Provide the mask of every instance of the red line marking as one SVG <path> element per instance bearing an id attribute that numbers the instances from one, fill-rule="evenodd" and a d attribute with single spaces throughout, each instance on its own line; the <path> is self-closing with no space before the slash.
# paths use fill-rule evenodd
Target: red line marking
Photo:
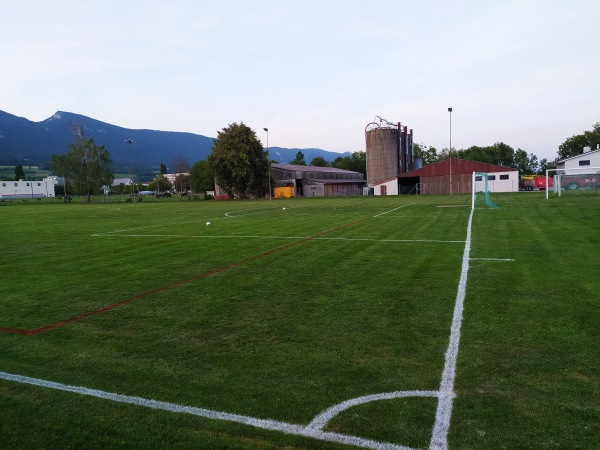
<path id="1" fill-rule="evenodd" d="M 365 219 L 355 221 L 345 224 L 339 226 L 314 235 L 262 253 L 217 269 L 212 270 L 178 282 L 167 286 L 157 288 L 143 293 L 136 296 L 104 307 L 96 310 L 89 311 L 83 314 L 36 329 L 30 330 L 6 328 L 0 327 L 0 332 L 11 333 L 25 335 L 34 335 L 48 331 L 58 327 L 77 322 L 89 317 L 112 310 L 119 307 L 147 297 L 156 294 L 220 273 L 224 272 L 250 262 L 263 258 L 324 235 L 348 226 L 364 221 Z"/>

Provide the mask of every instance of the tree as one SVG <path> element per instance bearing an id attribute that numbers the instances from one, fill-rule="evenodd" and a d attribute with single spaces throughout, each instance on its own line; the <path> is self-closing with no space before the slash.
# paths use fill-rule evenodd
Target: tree
<path id="1" fill-rule="evenodd" d="M 111 168 L 112 161 L 109 153 L 102 144 L 99 148 L 94 142 L 93 138 L 85 138 L 80 126 L 75 126 L 73 132 L 75 136 L 75 142 L 71 144 L 68 153 L 56 154 L 51 155 L 50 169 L 57 175 L 62 175 L 66 184 L 68 179 L 71 188 L 70 192 L 85 195 L 90 203 L 92 194 L 99 194 L 102 186 L 111 184 L 113 179 Z"/>
<path id="2" fill-rule="evenodd" d="M 519 149 L 514 153 L 514 163 L 513 168 L 517 169 L 521 175 L 528 175 L 537 173 L 539 166 L 537 156 L 532 153 L 528 155 L 525 150 Z"/>
<path id="3" fill-rule="evenodd" d="M 195 163 L 190 170 L 190 182 L 193 191 L 197 193 L 206 191 L 210 190 L 214 190 L 214 175 L 209 165 L 208 161 L 202 160 Z"/>
<path id="4" fill-rule="evenodd" d="M 348 156 L 344 157 L 340 157 L 336 158 L 331 166 L 342 169 L 361 173 L 366 175 L 366 152 L 358 151 Z"/>
<path id="5" fill-rule="evenodd" d="M 176 176 L 174 182 L 174 187 L 177 192 L 182 193 L 187 192 L 190 186 L 190 177 L 189 173 L 190 167 L 189 163 L 182 157 L 175 157 L 173 164 L 173 169 Z"/>
<path id="6" fill-rule="evenodd" d="M 429 165 L 439 161 L 439 156 L 436 148 L 431 146 L 427 146 L 423 144 L 414 144 L 414 150 L 416 158 L 421 158 L 423 162 L 423 165 Z"/>
<path id="7" fill-rule="evenodd" d="M 324 167 L 329 167 L 330 164 L 321 156 L 315 156 L 310 163 L 311 166 Z"/>
<path id="8" fill-rule="evenodd" d="M 164 174 L 160 174 L 155 177 L 154 181 L 150 184 L 149 188 L 159 193 L 168 191 L 172 189 L 173 187 L 172 183 L 166 178 Z"/>
<path id="9" fill-rule="evenodd" d="M 21 164 L 17 164 L 15 168 L 15 181 L 24 180 L 26 180 L 26 178 L 23 167 Z"/>
<path id="10" fill-rule="evenodd" d="M 582 134 L 573 136 L 567 139 L 559 146 L 558 155 L 559 160 L 565 159 L 582 154 L 584 146 L 590 147 L 593 149 L 597 147 L 600 143 L 600 122 L 597 122 L 593 127 L 592 131 L 586 131 Z"/>
<path id="11" fill-rule="evenodd" d="M 208 159 L 209 165 L 215 176 L 220 187 L 224 189 L 230 197 L 237 195 L 241 197 L 252 195 L 262 197 L 268 192 L 269 180 L 271 174 L 268 153 L 263 148 L 254 131 L 242 122 L 231 124 L 219 132 Z"/>
<path id="12" fill-rule="evenodd" d="M 160 166 L 160 174 L 162 174 L 163 175 L 168 173 L 167 166 L 163 163 L 161 163 Z"/>
<path id="13" fill-rule="evenodd" d="M 295 159 L 288 164 L 295 165 L 306 165 L 305 158 L 305 157 L 302 151 L 298 151 Z"/>

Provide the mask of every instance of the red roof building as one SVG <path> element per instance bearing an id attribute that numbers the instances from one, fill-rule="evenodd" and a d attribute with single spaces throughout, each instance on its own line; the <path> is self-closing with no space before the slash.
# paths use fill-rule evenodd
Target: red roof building
<path id="1" fill-rule="evenodd" d="M 472 172 L 479 172 L 491 174 L 488 178 L 488 184 L 491 192 L 517 192 L 519 184 L 519 174 L 517 170 L 502 166 L 474 161 L 458 159 L 447 159 L 400 175 L 396 177 L 381 181 L 375 184 L 374 195 L 384 195 L 415 194 L 445 194 L 472 193 Z"/>

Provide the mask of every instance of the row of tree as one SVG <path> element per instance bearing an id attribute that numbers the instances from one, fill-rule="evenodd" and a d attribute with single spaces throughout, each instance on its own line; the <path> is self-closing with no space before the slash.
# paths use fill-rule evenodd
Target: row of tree
<path id="1" fill-rule="evenodd" d="M 264 197 L 276 181 L 271 170 L 271 161 L 254 131 L 243 123 L 233 123 L 219 132 L 207 161 L 199 161 L 190 167 L 186 160 L 176 159 L 173 170 L 177 175 L 173 186 L 166 178 L 167 167 L 162 163 L 160 172 L 148 189 L 162 192 L 173 189 L 182 192 L 190 189 L 196 193 L 214 189 L 214 178 L 218 179 L 221 187 L 229 196 L 248 197 Z M 494 164 L 517 169 L 522 174 L 544 173 L 547 168 L 555 167 L 557 161 L 582 153 L 584 147 L 596 148 L 600 143 L 600 123 L 596 123 L 592 130 L 573 136 L 560 145 L 557 160 L 538 159 L 535 155 L 519 148 L 515 150 L 502 142 L 486 147 L 472 146 L 467 149 L 442 149 L 439 153 L 436 148 L 422 144 L 415 144 L 416 156 L 422 158 L 425 166 L 451 157 Z M 99 193 L 103 186 L 110 186 L 114 178 L 111 169 L 112 160 L 106 147 L 95 144 L 92 138 L 86 138 L 80 126 L 74 126 L 73 131 L 75 141 L 66 153 L 52 155 L 50 167 L 55 174 L 63 177 L 65 182 L 65 193 L 81 194 L 89 196 Z M 366 174 L 366 152 L 358 151 L 330 162 L 321 157 L 314 157 L 310 165 L 325 167 L 333 167 Z M 299 150 L 296 157 L 290 164 L 306 165 L 305 155 Z M 16 177 L 25 175 L 17 172 Z"/>
<path id="2" fill-rule="evenodd" d="M 415 144 L 415 152 L 416 156 L 421 157 L 424 165 L 429 165 L 450 158 L 455 158 L 499 165 L 516 169 L 523 175 L 528 174 L 544 173 L 546 169 L 555 167 L 556 162 L 550 162 L 546 159 L 538 160 L 537 156 L 532 153 L 528 154 L 525 150 L 519 149 L 515 150 L 510 146 L 501 142 L 490 146 L 483 147 L 477 146 L 473 146 L 467 149 L 453 149 L 451 155 L 447 148 L 438 152 L 436 148 L 422 144 Z"/>

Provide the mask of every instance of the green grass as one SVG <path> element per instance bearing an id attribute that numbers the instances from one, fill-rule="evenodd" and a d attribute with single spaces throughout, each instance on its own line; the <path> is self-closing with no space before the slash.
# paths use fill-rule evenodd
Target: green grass
<path id="1" fill-rule="evenodd" d="M 218 202 L 171 199 L 137 203 L 0 202 L 1 267 L 0 328 L 35 330 L 124 301 L 125 305 L 33 335 L 0 332 L 0 371 L 133 396 L 302 425 L 335 404 L 364 395 L 403 390 L 438 390 L 447 348 L 470 211 L 468 195 Z M 512 261 L 471 260 L 455 385 L 456 392 L 449 437 L 450 448 L 595 448 L 600 430 L 600 382 L 597 374 L 600 313 L 598 289 L 600 205 L 596 196 L 544 200 L 543 193 L 494 195 L 500 209 L 477 209 L 473 218 L 471 258 L 504 258 Z M 13 448 L 343 448 L 347 446 L 188 415 L 162 411 L 0 380 L 0 447 Z M 433 398 L 403 398 L 359 405 L 336 416 L 325 430 L 419 448 L 428 447 L 437 405 Z"/>
<path id="2" fill-rule="evenodd" d="M 36 166 L 31 166 L 23 165 L 25 175 L 28 180 L 38 179 L 42 179 L 52 174 L 51 170 L 40 169 Z M 4 177 L 5 179 L 14 180 L 15 176 L 15 166 L 0 166 L 0 177 Z"/>

